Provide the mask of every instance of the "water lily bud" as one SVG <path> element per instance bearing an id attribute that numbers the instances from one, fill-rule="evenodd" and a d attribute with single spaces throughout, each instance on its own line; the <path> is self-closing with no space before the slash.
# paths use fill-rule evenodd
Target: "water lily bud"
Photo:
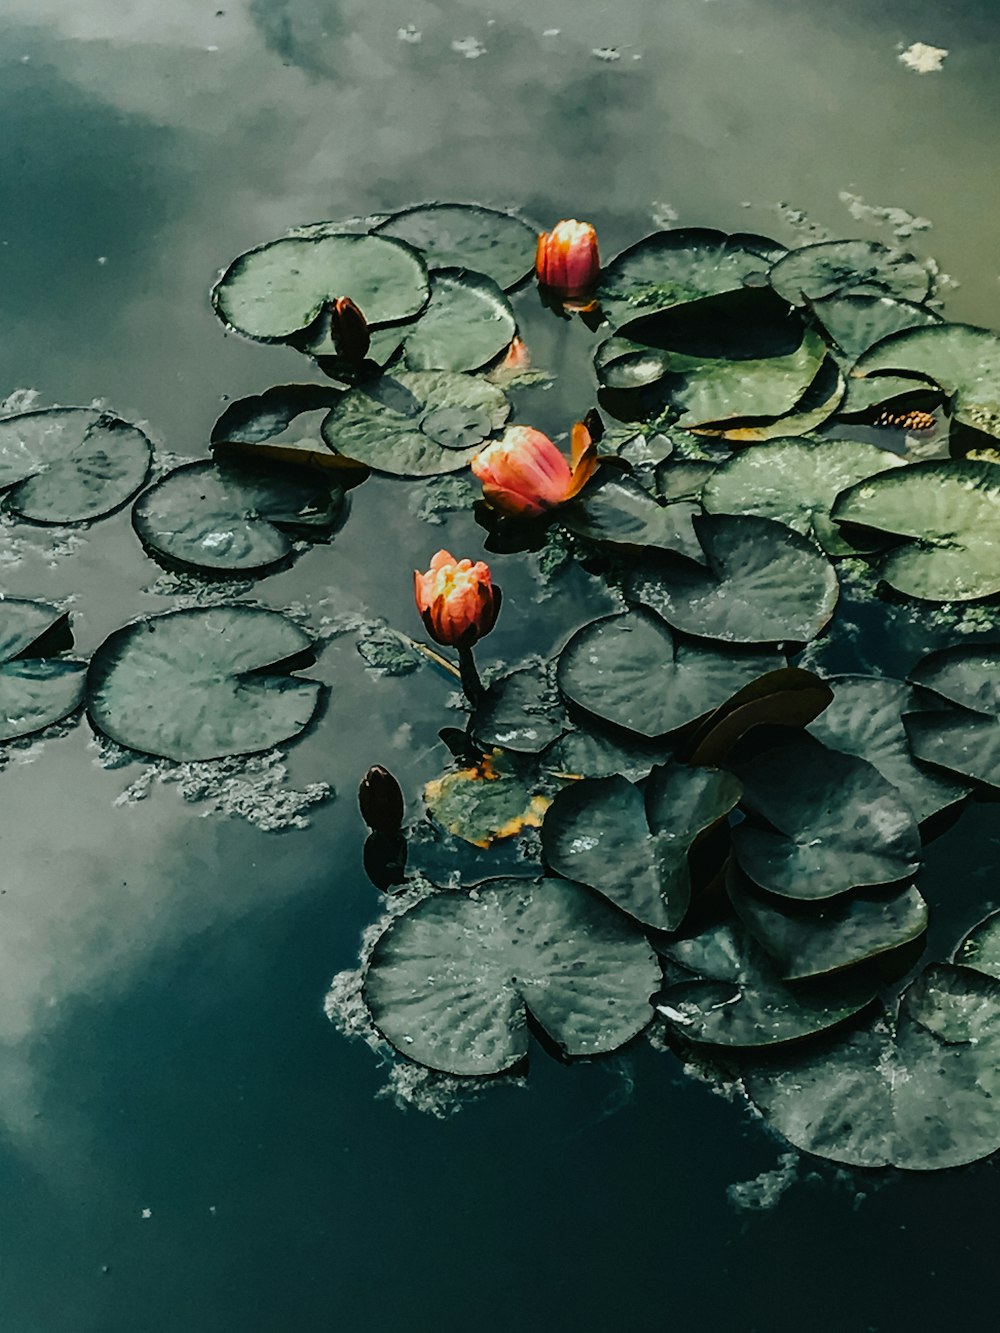
<path id="1" fill-rule="evenodd" d="M 474 563 L 468 559 L 457 561 L 448 551 L 440 550 L 432 559 L 429 570 L 424 573 L 414 572 L 415 601 L 428 633 L 438 644 L 465 648 L 473 645 L 493 628 L 499 613 L 501 597 L 500 590 L 492 584 L 489 567 L 483 562 Z"/>
<path id="2" fill-rule="evenodd" d="M 536 251 L 536 273 L 539 284 L 554 293 L 567 297 L 579 296 L 593 288 L 599 276 L 601 267 L 596 233 L 592 225 L 571 219 L 558 222 L 552 231 L 540 233 Z"/>
<path id="3" fill-rule="evenodd" d="M 331 336 L 336 346 L 338 354 L 347 361 L 358 363 L 364 359 L 370 347 L 370 336 L 367 322 L 360 308 L 348 297 L 340 297 L 333 304 L 331 312 Z"/>
<path id="4" fill-rule="evenodd" d="M 586 426 L 581 422 L 574 425 L 571 438 L 571 461 L 567 460 L 558 447 L 542 432 L 527 426 L 510 426 L 501 438 L 474 456 L 471 462 L 472 471 L 483 484 L 484 497 L 494 507 L 506 513 L 526 517 L 534 517 L 574 497 L 591 477 L 597 465 L 596 447 Z"/>
<path id="5" fill-rule="evenodd" d="M 358 797 L 360 810 L 365 823 L 373 830 L 387 833 L 396 832 L 400 827 L 404 814 L 404 798 L 398 782 L 390 772 L 379 764 L 370 768 L 360 784 Z"/>
<path id="6" fill-rule="evenodd" d="M 363 863 L 365 871 L 373 885 L 381 891 L 387 891 L 394 886 L 406 883 L 407 841 L 401 833 L 372 832 L 366 840 L 363 851 Z"/>

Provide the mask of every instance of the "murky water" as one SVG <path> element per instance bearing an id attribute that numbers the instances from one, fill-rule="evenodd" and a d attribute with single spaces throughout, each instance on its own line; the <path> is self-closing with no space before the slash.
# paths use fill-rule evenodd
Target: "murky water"
<path id="1" fill-rule="evenodd" d="M 841 1171 L 785 1155 L 785 1145 L 642 1041 L 610 1061 L 566 1069 L 538 1053 L 527 1087 L 498 1087 L 447 1120 L 397 1107 L 369 1050 L 336 1034 L 322 1011 L 330 976 L 355 964 L 360 933 L 380 906 L 363 873 L 354 787 L 370 761 L 390 764 L 410 797 L 441 768 L 452 681 L 429 670 L 376 680 L 347 635 L 332 634 L 312 674 L 332 687 L 317 733 L 277 761 L 169 782 L 100 750 L 84 723 L 9 752 L 2 776 L 4 865 L 0 894 L 0 1328 L 16 1333 L 326 1330 L 655 1330 L 676 1322 L 708 1329 L 896 1331 L 973 1317 L 988 1288 L 998 1190 L 993 1162 L 928 1178 Z M 224 401 L 309 375 L 296 353 L 224 336 L 205 295 L 216 271 L 241 251 L 302 221 L 370 212 L 436 196 L 515 205 L 544 222 L 572 215 L 593 219 L 608 254 L 664 221 L 770 233 L 788 241 L 828 234 L 892 239 L 894 226 L 959 284 L 946 292 L 949 318 L 1000 326 L 998 12 L 992 3 L 688 0 L 627 3 L 307 0 L 6 0 L 0 19 L 0 394 L 36 389 L 43 404 L 103 401 L 147 428 L 162 454 L 200 457 Z M 265 606 L 298 606 L 318 630 L 363 614 L 415 632 L 409 572 L 439 546 L 478 553 L 483 536 L 467 510 L 428 525 L 407 488 L 376 480 L 357 491 L 343 532 L 254 590 Z M 189 590 L 139 555 L 126 511 L 69 540 L 41 529 L 0 527 L 3 591 L 70 602 L 82 655 L 131 616 L 170 608 Z M 931 949 L 939 955 L 998 893 L 996 806 L 981 805 L 931 847 L 921 887 L 938 912 Z M 584 575 L 539 588 L 533 560 L 496 558 L 508 603 L 489 650 L 508 661 L 553 648 L 601 607 Z M 939 71 L 919 75 L 897 59 L 915 41 L 948 50 Z M 892 669 L 905 669 L 924 647 L 919 622 Z M 540 337 L 539 362 L 558 357 L 555 322 Z M 261 827 L 295 818 L 309 829 Z"/>

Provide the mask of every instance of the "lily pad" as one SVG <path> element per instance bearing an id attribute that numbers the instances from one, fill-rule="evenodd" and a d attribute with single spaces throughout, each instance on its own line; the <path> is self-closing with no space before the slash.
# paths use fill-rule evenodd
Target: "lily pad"
<path id="1" fill-rule="evenodd" d="M 973 600 L 1000 592 L 1000 464 L 963 460 L 934 460 L 915 464 L 865 480 L 844 491 L 833 506 L 832 517 L 836 522 L 861 525 L 903 539 L 900 545 L 891 550 L 879 566 L 880 577 L 903 594 L 931 601 Z"/>
<path id="2" fill-rule="evenodd" d="M 460 769 L 427 783 L 424 790 L 424 798 L 429 813 L 435 821 L 450 833 L 477 847 L 486 848 L 496 841 L 517 835 L 526 828 L 539 828 L 551 798 L 533 789 L 532 781 L 498 751 L 491 756 L 487 756 L 479 766 Z"/>
<path id="3" fill-rule="evenodd" d="M 942 324 L 942 317 L 926 306 L 886 296 L 835 296 L 812 302 L 811 309 L 844 357 L 849 366 L 878 341 L 902 330 Z"/>
<path id="4" fill-rule="evenodd" d="M 685 503 L 662 504 L 631 477 L 618 475 L 606 469 L 579 497 L 560 509 L 559 522 L 574 533 L 598 544 L 629 551 L 642 550 L 650 547 L 675 553 L 701 565 L 705 560 L 691 520 L 700 512 L 697 505 Z"/>
<path id="5" fill-rule="evenodd" d="M 281 238 L 258 247 L 238 257 L 221 277 L 212 292 L 213 305 L 220 319 L 228 326 L 260 342 L 282 341 L 311 326 L 328 304 L 342 296 L 351 297 L 371 326 L 400 323 L 417 315 L 427 303 L 429 292 L 427 268 L 421 255 L 410 246 L 388 237 L 359 234 L 329 234 Z"/>
<path id="6" fill-rule="evenodd" d="M 82 702 L 87 663 L 58 655 L 53 641 L 53 632 L 65 631 L 68 623 L 66 614 L 48 603 L 0 597 L 0 743 L 36 732 L 72 713 Z"/>
<path id="7" fill-rule="evenodd" d="M 832 897 L 856 887 L 867 887 L 910 880 L 920 864 L 921 852 L 916 820 L 901 794 L 870 762 L 826 747 L 810 736 L 801 734 L 759 755 L 729 766 L 744 783 L 743 807 L 753 816 L 733 831 L 734 852 L 741 867 L 758 886 L 784 897 L 812 900 Z"/>
<path id="8" fill-rule="evenodd" d="M 319 705 L 322 688 L 317 682 L 291 675 L 293 661 L 311 654 L 312 642 L 302 629 L 278 613 L 244 605 L 179 610 L 138 620 L 113 633 L 95 652 L 87 677 L 87 707 L 93 725 L 116 742 L 139 752 L 184 761 L 203 760 L 264 751 L 293 739 L 309 724 Z"/>
<path id="9" fill-rule="evenodd" d="M 620 775 L 635 783 L 648 775 L 654 766 L 670 761 L 671 754 L 666 746 L 636 739 L 625 742 L 578 728 L 564 734 L 544 755 L 544 765 L 547 772 L 577 778 L 596 778 Z"/>
<path id="10" fill-rule="evenodd" d="M 150 442 L 140 430 L 109 413 L 83 407 L 47 409 L 0 418 L 0 490 L 6 490 L 5 509 L 39 524 L 72 524 L 92 521 L 118 509 L 138 491 L 146 479 L 152 454 Z"/>
<path id="11" fill-rule="evenodd" d="M 593 715 L 649 739 L 666 735 L 709 713 L 750 680 L 783 663 L 776 654 L 693 645 L 677 640 L 660 618 L 641 608 L 594 621 L 575 633 L 558 659 L 557 682 L 565 698 Z"/>
<path id="12" fill-rule="evenodd" d="M 474 712 L 471 727 L 477 743 L 485 747 L 496 746 L 515 753 L 536 754 L 552 743 L 568 725 L 561 698 L 539 669 L 520 669 L 492 682 Z"/>
<path id="13" fill-rule="evenodd" d="M 780 1065 L 750 1069 L 742 1077 L 748 1094 L 772 1126 L 798 1148 L 833 1161 L 866 1168 L 890 1165 L 912 1170 L 934 1170 L 963 1165 L 988 1155 L 1000 1147 L 1000 981 L 965 967 L 937 964 L 926 969 L 904 992 L 894 1024 L 881 1017 L 865 1027 L 795 1053 Z"/>
<path id="14" fill-rule="evenodd" d="M 1000 979 L 1000 912 L 993 912 L 980 922 L 969 932 L 956 949 L 953 962 L 972 968 L 996 979 Z"/>
<path id="15" fill-rule="evenodd" d="M 964 710 L 940 710 L 905 715 L 903 722 L 911 751 L 917 759 L 949 773 L 1000 789 L 1000 718 L 985 716 Z"/>
<path id="16" fill-rule="evenodd" d="M 689 763 L 715 765 L 723 763 L 739 741 L 755 728 L 763 725 L 802 728 L 826 708 L 833 697 L 833 692 L 828 683 L 806 669 L 786 666 L 766 673 L 742 688 L 707 718 L 691 741 Z"/>
<path id="17" fill-rule="evenodd" d="M 991 716 L 1000 716 L 1000 643 L 981 643 L 958 645 L 933 652 L 921 659 L 908 677 L 911 683 L 963 708 Z"/>
<path id="18" fill-rule="evenodd" d="M 538 231 L 520 218 L 505 212 L 470 204 L 432 204 L 410 207 L 392 215 L 375 230 L 379 235 L 394 237 L 421 251 L 430 270 L 454 267 L 465 268 L 487 275 L 504 290 L 511 290 L 533 272 Z"/>
<path id="19" fill-rule="evenodd" d="M 661 498 L 669 502 L 680 500 L 699 500 L 706 484 L 719 464 L 719 460 L 679 459 L 669 458 L 656 468 L 656 482 L 657 490 Z"/>
<path id="20" fill-rule="evenodd" d="M 213 572 L 261 572 L 287 559 L 293 550 L 293 537 L 327 541 L 344 511 L 344 491 L 332 484 L 322 485 L 315 474 L 210 461 L 184 465 L 169 473 L 139 498 L 132 510 L 133 525 L 143 545 L 155 555 L 182 566 Z"/>
<path id="21" fill-rule="evenodd" d="M 457 372 L 476 370 L 494 359 L 510 342 L 516 330 L 514 313 L 504 293 L 491 278 L 462 268 L 437 269 L 430 276 L 431 295 L 429 303 L 406 340 L 406 362 L 409 369 L 419 371 L 442 370 Z"/>
<path id="22" fill-rule="evenodd" d="M 740 784 L 731 774 L 670 764 L 654 769 L 644 792 L 621 776 L 583 780 L 557 793 L 541 827 L 543 853 L 547 866 L 567 878 L 592 887 L 642 923 L 667 931 L 679 928 L 691 901 L 691 878 L 686 854 L 697 836 L 728 814 L 740 798 Z"/>
<path id="23" fill-rule="evenodd" d="M 873 241 L 844 240 L 818 243 L 793 250 L 779 261 L 770 272 L 771 286 L 785 299 L 795 305 L 830 297 L 863 296 L 891 296 L 920 303 L 927 297 L 930 286 L 930 275 L 927 267 L 911 255 Z"/>
<path id="24" fill-rule="evenodd" d="M 827 559 L 812 541 L 773 519 L 751 516 L 703 515 L 693 518 L 708 570 L 688 565 L 647 562 L 629 572 L 624 587 L 626 597 L 652 609 L 676 629 L 688 634 L 733 643 L 808 642 L 820 632 L 832 615 L 839 591 L 836 576 Z"/>
<path id="25" fill-rule="evenodd" d="M 583 888 L 555 879 L 488 881 L 469 894 L 446 892 L 431 895 L 394 920 L 376 942 L 364 979 L 363 997 L 376 1027 L 408 1059 L 460 1076 L 496 1074 L 521 1062 L 529 1050 L 529 1015 L 566 1056 L 593 1056 L 613 1051 L 641 1032 L 653 1016 L 649 998 L 660 983 L 660 970 L 654 954 L 636 926 L 626 916 Z"/>
<path id="26" fill-rule="evenodd" d="M 237 400 L 231 403 L 217 420 L 210 436 L 213 445 L 235 441 L 254 443 L 265 441 L 283 433 L 297 417 L 305 413 L 330 409 L 340 398 L 345 390 L 328 385 L 305 383 L 278 385 L 262 393 Z"/>
<path id="27" fill-rule="evenodd" d="M 831 555 L 855 555 L 859 548 L 845 539 L 830 517 L 830 510 L 839 492 L 868 477 L 903 465 L 903 460 L 887 451 L 860 441 L 822 439 L 779 438 L 738 453 L 712 470 L 700 495 L 705 510 L 714 513 L 757 515 L 773 519 L 814 538 Z"/>
<path id="28" fill-rule="evenodd" d="M 697 427 L 698 435 L 721 439 L 734 444 L 751 444 L 773 439 L 805 435 L 821 426 L 841 407 L 845 391 L 845 381 L 835 359 L 829 355 L 824 358 L 813 380 L 798 401 L 789 411 L 777 416 L 763 416 L 736 418 L 719 424 L 707 424 Z"/>
<path id="29" fill-rule="evenodd" d="M 511 409 L 501 389 L 483 380 L 445 371 L 402 371 L 346 393 L 324 420 L 321 432 L 330 448 L 390 475 L 424 477 L 459 471 L 466 467 L 479 446 L 505 423 Z"/>
<path id="30" fill-rule="evenodd" d="M 821 1032 L 855 1015 L 871 1001 L 876 991 L 869 977 L 863 974 L 842 979 L 787 983 L 765 953 L 740 924 L 728 921 L 664 946 L 662 952 L 668 959 L 697 974 L 697 979 L 668 985 L 659 997 L 655 1008 L 666 1017 L 671 1028 L 687 1041 L 739 1048 L 770 1047 Z"/>

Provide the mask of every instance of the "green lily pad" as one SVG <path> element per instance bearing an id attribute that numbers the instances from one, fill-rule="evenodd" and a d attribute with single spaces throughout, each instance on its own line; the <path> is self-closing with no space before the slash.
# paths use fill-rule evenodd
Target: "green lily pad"
<path id="1" fill-rule="evenodd" d="M 358 234 L 331 234 L 302 237 L 287 237 L 264 244 L 236 258 L 212 290 L 213 305 L 220 319 L 229 327 L 258 341 L 282 341 L 311 326 L 328 304 L 341 297 L 350 297 L 363 313 L 370 326 L 399 323 L 417 315 L 427 303 L 429 292 L 427 269 L 420 254 L 410 246 L 387 237 Z"/>
<path id="2" fill-rule="evenodd" d="M 980 643 L 957 645 L 930 653 L 922 659 L 910 673 L 908 678 L 911 683 L 963 708 L 991 716 L 1000 716 L 1000 643 Z"/>
<path id="3" fill-rule="evenodd" d="M 477 847 L 486 848 L 496 841 L 515 836 L 527 828 L 540 828 L 544 814 L 550 803 L 549 798 L 538 791 L 536 777 L 501 752 L 496 752 L 477 767 L 459 769 L 426 783 L 423 796 L 428 812 L 439 825 L 455 836 Z"/>
<path id="4" fill-rule="evenodd" d="M 152 454 L 150 442 L 141 431 L 111 414 L 90 408 L 58 408 L 36 411 L 0 418 L 0 490 L 8 491 L 3 506 L 10 512 L 39 524 L 72 524 L 92 521 L 118 509 L 138 491 L 146 479 Z"/>
<path id="5" fill-rule="evenodd" d="M 924 382 L 931 381 L 953 398 L 952 415 L 961 423 L 995 436 L 1000 436 L 1000 336 L 991 331 L 969 325 L 944 323 L 934 327 L 907 330 L 894 334 L 871 347 L 857 362 L 852 373 L 861 377 L 913 376 Z"/>
<path id="6" fill-rule="evenodd" d="M 585 780 L 566 787 L 556 795 L 542 825 L 542 849 L 547 866 L 564 877 L 592 887 L 642 923 L 667 931 L 679 928 L 691 901 L 691 878 L 686 854 L 697 836 L 728 814 L 740 798 L 740 784 L 731 774 L 670 764 L 654 769 L 644 792 L 621 776 Z"/>
<path id="7" fill-rule="evenodd" d="M 640 609 L 592 621 L 572 637 L 560 655 L 556 679 L 563 696 L 592 715 L 649 739 L 666 735 L 711 712 L 748 681 L 784 663 L 777 654 L 688 644 L 676 639 L 659 617 Z"/>
<path id="8" fill-rule="evenodd" d="M 318 384 L 305 383 L 276 386 L 260 394 L 233 401 L 217 420 L 210 435 L 212 445 L 234 441 L 257 443 L 270 439 L 284 432 L 298 416 L 308 412 L 330 409 L 340 398 L 345 390 L 336 387 Z"/>
<path id="9" fill-rule="evenodd" d="M 68 616 L 48 603 L 0 597 L 0 743 L 36 732 L 72 713 L 82 702 L 87 663 L 56 654 L 52 634 L 67 630 Z"/>
<path id="10" fill-rule="evenodd" d="M 992 913 L 974 927 L 956 948 L 953 961 L 957 964 L 971 968 L 1000 980 L 1000 911 Z"/>
<path id="11" fill-rule="evenodd" d="M 706 484 L 720 463 L 716 460 L 681 459 L 669 458 L 656 468 L 656 486 L 660 497 L 668 502 L 683 500 L 699 501 Z"/>
<path id="12" fill-rule="evenodd" d="M 711 513 L 757 515 L 773 519 L 814 538 L 831 555 L 855 555 L 859 548 L 845 540 L 839 527 L 830 519 L 830 510 L 839 492 L 869 476 L 901 466 L 904 460 L 875 446 L 859 441 L 827 439 L 819 440 L 780 438 L 734 455 L 711 471 L 701 493 L 702 506 Z"/>
<path id="13" fill-rule="evenodd" d="M 854 888 L 901 882 L 913 877 L 921 861 L 920 840 L 914 816 L 900 793 L 872 765 L 859 757 L 828 748 L 810 736 L 801 734 L 755 757 L 729 766 L 744 783 L 743 808 L 768 825 L 747 820 L 732 832 L 737 862 L 757 885 L 780 896 L 808 900 L 832 897 Z"/>
<path id="14" fill-rule="evenodd" d="M 616 327 L 639 313 L 650 313 L 708 296 L 741 290 L 749 281 L 765 278 L 777 247 L 765 237 L 731 236 L 711 229 L 686 228 L 654 233 L 623 251 L 604 267 L 596 294 L 605 317 Z"/>
<path id="15" fill-rule="evenodd" d="M 771 286 L 785 299 L 794 305 L 832 297 L 863 296 L 894 296 L 900 299 L 921 302 L 929 295 L 930 275 L 925 265 L 911 255 L 873 241 L 844 240 L 818 243 L 794 250 L 777 262 L 770 272 Z"/>
<path id="16" fill-rule="evenodd" d="M 903 723 L 902 714 L 915 712 L 920 705 L 911 687 L 901 681 L 880 677 L 847 675 L 831 678 L 834 694 L 831 703 L 806 729 L 828 748 L 861 757 L 871 764 L 899 791 L 919 822 L 962 799 L 968 791 L 968 786 L 931 772 L 914 762 Z"/>
<path id="17" fill-rule="evenodd" d="M 660 969 L 649 945 L 629 918 L 583 888 L 555 879 L 526 880 L 502 879 L 484 883 L 471 894 L 446 892 L 431 895 L 394 920 L 376 942 L 364 979 L 363 997 L 375 1025 L 392 1045 L 411 1060 L 456 1075 L 489 1075 L 511 1068 L 527 1056 L 529 1015 L 566 1056 L 592 1056 L 614 1051 L 643 1030 L 653 1016 L 649 998 L 660 983 Z"/>
<path id="18" fill-rule="evenodd" d="M 918 406 L 931 410 L 943 395 L 931 381 L 912 377 L 893 376 L 886 374 L 863 379 L 848 374 L 846 381 L 846 390 L 838 408 L 838 416 L 842 418 L 861 417 L 870 417 L 877 408 L 903 410 Z"/>
<path id="19" fill-rule="evenodd" d="M 895 1166 L 911 1170 L 936 1170 L 962 1165 L 986 1156 L 1000 1147 L 1000 982 L 964 966 L 936 965 L 927 968 L 904 992 L 894 1024 L 880 1018 L 861 1029 L 790 1054 L 781 1064 L 747 1070 L 742 1079 L 748 1094 L 770 1124 L 797 1148 L 834 1161 L 861 1167 Z"/>
<path id="20" fill-rule="evenodd" d="M 839 971 L 918 939 L 927 930 L 928 905 L 913 885 L 901 890 L 860 889 L 825 901 L 806 903 L 773 897 L 758 890 L 747 878 L 736 871 L 727 885 L 730 899 L 744 926 L 764 949 L 784 980 L 797 980 Z"/>
<path id="21" fill-rule="evenodd" d="M 668 762 L 672 756 L 668 748 L 662 745 L 636 739 L 624 742 L 578 728 L 564 734 L 543 756 L 546 772 L 578 778 L 598 778 L 620 775 L 635 783 L 647 776 L 655 765 Z"/>
<path id="22" fill-rule="evenodd" d="M 486 275 L 504 290 L 511 290 L 533 272 L 538 231 L 520 218 L 505 212 L 470 204 L 433 204 L 410 207 L 394 214 L 375 229 L 378 235 L 395 237 L 422 252 L 429 268 L 433 270 L 454 267 L 466 268 Z"/>
<path id="23" fill-rule="evenodd" d="M 700 564 L 705 561 L 692 521 L 699 512 L 698 506 L 690 503 L 662 504 L 631 477 L 612 472 L 610 468 L 602 468 L 603 475 L 587 486 L 580 496 L 559 510 L 559 522 L 574 533 L 598 544 L 629 551 L 642 550 L 649 547 L 676 553 Z"/>
<path id="24" fill-rule="evenodd" d="M 169 473 L 139 498 L 132 510 L 133 527 L 145 547 L 156 556 L 186 567 L 213 572 L 261 572 L 287 559 L 294 549 L 293 537 L 327 541 L 344 511 L 344 491 L 332 484 L 323 485 L 314 473 L 209 461 L 184 465 Z"/>
<path id="25" fill-rule="evenodd" d="M 934 460 L 915 464 L 865 480 L 840 493 L 831 515 L 836 522 L 862 525 L 903 539 L 901 544 L 890 551 L 879 566 L 880 577 L 903 594 L 931 601 L 973 600 L 1000 592 L 1000 464 L 967 460 Z"/>
<path id="26" fill-rule="evenodd" d="M 949 773 L 1000 789 L 1000 718 L 983 716 L 966 710 L 941 710 L 905 715 L 903 722 L 911 751 L 917 759 Z"/>
<path id="27" fill-rule="evenodd" d="M 421 477 L 464 470 L 479 446 L 505 423 L 511 409 L 502 391 L 484 380 L 445 371 L 402 371 L 362 387 L 354 388 L 337 403 L 323 422 L 322 435 L 331 449 L 390 475 Z"/>
<path id="28" fill-rule="evenodd" d="M 875 989 L 867 975 L 788 984 L 761 948 L 739 923 L 727 922 L 710 927 L 699 934 L 671 942 L 661 949 L 666 958 L 699 975 L 694 981 L 680 981 L 664 988 L 655 1005 L 673 1030 L 686 1041 L 739 1048 L 770 1047 L 821 1032 L 852 1017 L 873 1000 Z"/>
<path id="29" fill-rule="evenodd" d="M 762 675 L 738 691 L 706 719 L 690 742 L 690 763 L 716 765 L 724 762 L 740 740 L 755 728 L 762 726 L 803 727 L 817 717 L 833 698 L 833 692 L 828 683 L 813 673 L 801 668 L 785 666 Z"/>
<path id="30" fill-rule="evenodd" d="M 652 609 L 671 625 L 684 633 L 731 643 L 808 642 L 820 632 L 832 615 L 839 592 L 837 578 L 827 559 L 812 541 L 773 519 L 752 516 L 700 515 L 692 520 L 705 555 L 707 570 L 688 565 L 646 562 L 630 571 L 623 586 L 626 597 Z"/>
<path id="31" fill-rule="evenodd" d="M 942 324 L 942 317 L 928 307 L 886 296 L 835 296 L 812 302 L 811 309 L 844 357 L 849 366 L 878 341 L 902 330 Z"/>
<path id="32" fill-rule="evenodd" d="M 599 345 L 594 355 L 594 364 L 599 383 L 610 389 L 629 390 L 646 387 L 659 381 L 666 373 L 669 363 L 669 355 L 665 350 L 648 346 L 616 334 Z"/>
<path id="33" fill-rule="evenodd" d="M 319 705 L 322 689 L 319 683 L 290 674 L 292 661 L 311 653 L 311 640 L 298 626 L 278 613 L 243 605 L 180 610 L 135 621 L 112 634 L 95 652 L 87 677 L 87 707 L 93 725 L 116 742 L 139 752 L 183 761 L 204 760 L 263 751 L 291 740 L 309 724 Z"/>
<path id="34" fill-rule="evenodd" d="M 775 416 L 761 416 L 738 418 L 717 424 L 707 424 L 697 427 L 698 435 L 721 439 L 734 444 L 752 444 L 773 439 L 805 435 L 816 429 L 830 418 L 841 406 L 845 391 L 845 380 L 835 359 L 828 354 L 820 365 L 813 380 L 802 396 L 788 412 Z"/>
<path id="35" fill-rule="evenodd" d="M 419 371 L 443 370 L 457 372 L 476 370 L 496 358 L 511 341 L 516 330 L 516 322 L 510 303 L 500 288 L 491 278 L 459 267 L 435 270 L 430 277 L 431 300 L 406 340 L 406 362 L 409 369 Z"/>
<path id="36" fill-rule="evenodd" d="M 540 670 L 520 669 L 492 682 L 474 711 L 471 726 L 472 733 L 477 743 L 485 748 L 496 746 L 515 753 L 536 754 L 555 741 L 568 724 L 561 699 Z"/>

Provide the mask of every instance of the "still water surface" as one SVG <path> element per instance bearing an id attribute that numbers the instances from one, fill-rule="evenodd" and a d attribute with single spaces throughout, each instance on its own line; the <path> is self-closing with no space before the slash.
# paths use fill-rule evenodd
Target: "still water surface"
<path id="1" fill-rule="evenodd" d="M 85 724 L 12 757 L 3 772 L 3 876 L 0 893 L 0 1321 L 4 1333 L 258 1333 L 406 1329 L 421 1333 L 716 1329 L 886 1332 L 976 1321 L 990 1308 L 998 1185 L 994 1162 L 926 1177 L 850 1172 L 782 1157 L 784 1144 L 641 1041 L 613 1060 L 565 1069 L 536 1051 L 527 1088 L 498 1088 L 444 1122 L 381 1097 L 388 1071 L 329 1025 L 321 1007 L 331 975 L 355 963 L 360 932 L 379 910 L 360 865 L 363 836 L 352 793 L 369 762 L 389 763 L 411 797 L 441 768 L 451 682 L 430 672 L 375 681 L 345 635 L 329 642 L 311 674 L 334 686 L 316 735 L 290 752 L 285 792 L 328 781 L 341 796 L 308 809 L 309 830 L 267 831 L 154 782 L 146 799 L 115 804 L 143 769 L 103 767 Z M 895 206 L 932 223 L 908 239 L 960 284 L 946 293 L 949 318 L 1000 326 L 999 12 L 992 2 L 757 0 L 506 0 L 380 0 L 5 0 L 0 17 L 0 394 L 34 388 L 42 404 L 107 401 L 173 455 L 201 457 L 224 401 L 309 375 L 302 357 L 224 336 L 206 301 L 213 275 L 237 253 L 300 222 L 389 209 L 434 196 L 517 206 L 546 224 L 566 215 L 593 219 L 608 255 L 675 214 L 682 224 L 768 232 L 789 243 L 819 234 L 893 237 L 862 205 Z M 263 604 L 332 617 L 366 611 L 415 632 L 409 572 L 439 546 L 475 555 L 483 537 L 466 510 L 430 527 L 389 481 L 360 489 L 342 533 L 254 591 Z M 127 510 L 59 549 L 44 531 L 0 529 L 3 591 L 72 600 L 77 649 L 84 656 L 127 619 L 176 604 L 132 538 Z M 932 904 L 937 956 L 999 898 L 996 806 L 975 805 L 930 850 L 921 888 Z M 494 564 L 509 601 L 489 649 L 507 660 L 556 648 L 572 627 L 602 610 L 582 574 L 539 596 L 533 562 L 512 557 Z M 729 1187 L 771 1171 L 788 1188 L 768 1209 L 738 1208 Z M 949 50 L 939 73 L 906 70 L 898 51 L 918 41 Z M 883 659 L 902 672 L 926 646 L 917 631 Z M 559 352 L 553 321 L 538 359 Z"/>

